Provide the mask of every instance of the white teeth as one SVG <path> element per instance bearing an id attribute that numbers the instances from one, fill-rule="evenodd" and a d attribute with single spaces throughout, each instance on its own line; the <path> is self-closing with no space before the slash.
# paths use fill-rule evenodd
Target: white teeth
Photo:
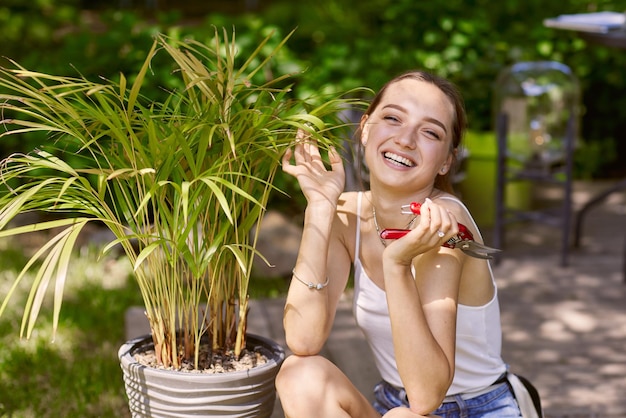
<path id="1" fill-rule="evenodd" d="M 385 158 L 400 165 L 402 165 L 408 167 L 413 167 L 414 163 L 410 160 L 406 158 L 390 152 L 385 152 L 384 155 Z"/>

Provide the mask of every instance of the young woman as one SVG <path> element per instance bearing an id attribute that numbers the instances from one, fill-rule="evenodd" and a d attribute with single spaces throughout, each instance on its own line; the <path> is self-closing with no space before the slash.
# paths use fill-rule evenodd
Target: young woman
<path id="1" fill-rule="evenodd" d="M 459 250 L 440 246 L 459 232 L 458 222 L 466 225 L 478 241 L 481 236 L 468 210 L 451 192 L 450 176 L 465 127 L 465 113 L 460 95 L 450 82 L 424 72 L 409 72 L 393 79 L 382 88 L 362 118 L 360 125 L 360 139 L 370 176 L 370 191 L 343 193 L 345 176 L 341 159 L 334 149 L 329 153 L 330 167 L 326 169 L 316 145 L 300 134 L 294 150 L 287 151 L 283 161 L 283 171 L 296 177 L 307 200 L 302 240 L 285 307 L 284 322 L 287 343 L 293 354 L 285 361 L 277 378 L 276 384 L 285 415 L 290 418 L 389 417 L 418 417 L 433 414 L 444 417 L 521 417 L 515 400 L 502 378 L 507 368 L 500 355 L 501 333 L 496 287 L 488 260 L 470 257 Z M 339 369 L 319 354 L 330 332 L 338 301 L 354 267 L 354 314 L 372 349 L 382 380 L 375 388 L 375 405 L 371 405 Z M 397 240 L 382 240 L 379 233 L 385 228 L 412 229 L 407 235 Z M 401 207 L 412 202 L 422 203 L 420 216 L 401 213 Z"/>

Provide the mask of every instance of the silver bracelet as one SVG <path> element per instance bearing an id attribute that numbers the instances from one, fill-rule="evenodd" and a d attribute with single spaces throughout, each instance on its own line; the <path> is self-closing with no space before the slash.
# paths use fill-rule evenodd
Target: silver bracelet
<path id="1" fill-rule="evenodd" d="M 327 277 L 325 283 L 321 283 L 315 284 L 311 282 L 306 282 L 298 277 L 298 276 L 295 272 L 295 268 L 292 272 L 293 276 L 300 282 L 306 286 L 310 289 L 319 291 L 326 287 L 329 283 L 329 278 Z"/>

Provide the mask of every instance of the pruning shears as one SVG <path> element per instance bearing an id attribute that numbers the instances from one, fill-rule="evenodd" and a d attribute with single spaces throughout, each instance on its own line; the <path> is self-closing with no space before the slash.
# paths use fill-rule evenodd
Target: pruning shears
<path id="1" fill-rule="evenodd" d="M 458 248 L 469 256 L 482 259 L 493 259 L 492 254 L 499 252 L 500 250 L 479 243 L 475 241 L 473 235 L 465 225 L 458 223 L 459 233 L 447 241 L 441 246 L 454 249 Z M 406 235 L 411 229 L 384 229 L 380 234 L 381 239 L 398 239 Z M 420 215 L 421 204 L 413 201 L 412 203 L 401 207 L 401 213 L 406 214 L 411 214 Z"/>

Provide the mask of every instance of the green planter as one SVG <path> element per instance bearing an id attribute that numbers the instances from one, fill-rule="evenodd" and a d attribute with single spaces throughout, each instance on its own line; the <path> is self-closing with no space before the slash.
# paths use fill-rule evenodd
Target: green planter
<path id="1" fill-rule="evenodd" d="M 495 219 L 495 196 L 497 176 L 497 144 L 494 132 L 476 132 L 468 131 L 465 138 L 465 146 L 469 152 L 468 159 L 466 163 L 466 176 L 458 186 L 461 197 L 471 212 L 476 222 L 481 228 L 493 226 Z M 507 207 L 520 210 L 527 210 L 531 207 L 532 191 L 532 183 L 525 181 L 507 184 L 505 191 L 505 199 Z"/>

